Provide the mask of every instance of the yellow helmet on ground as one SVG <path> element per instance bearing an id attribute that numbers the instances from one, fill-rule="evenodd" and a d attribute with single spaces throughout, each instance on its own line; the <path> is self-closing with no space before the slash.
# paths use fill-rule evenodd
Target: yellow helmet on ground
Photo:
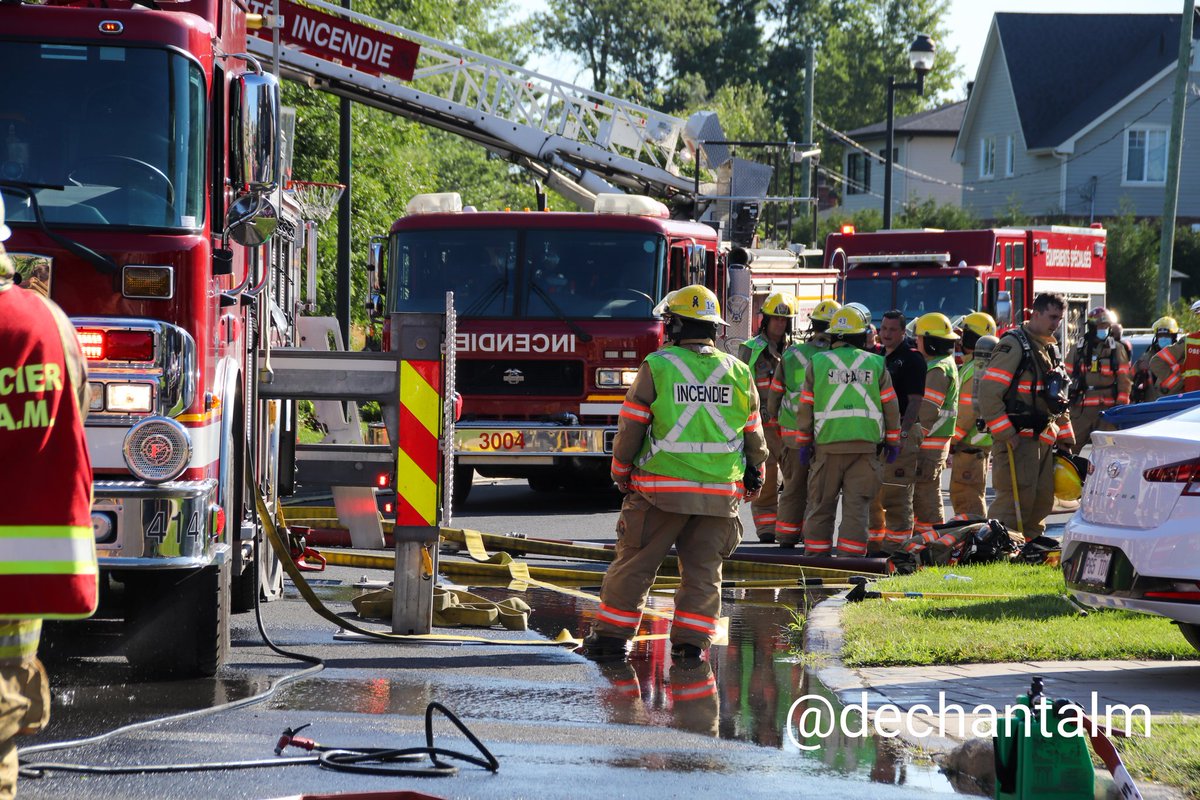
<path id="1" fill-rule="evenodd" d="M 1152 325 L 1152 329 L 1155 333 L 1164 332 L 1172 334 L 1178 334 L 1180 330 L 1179 324 L 1175 318 L 1170 316 L 1163 316 L 1156 320 Z"/>
<path id="2" fill-rule="evenodd" d="M 1054 478 L 1054 496 L 1061 501 L 1072 501 L 1079 500 L 1082 494 L 1082 487 L 1083 481 L 1077 464 L 1069 457 L 1059 453 L 1055 455 Z"/>
<path id="3" fill-rule="evenodd" d="M 795 317 L 798 307 L 798 300 L 793 293 L 782 291 L 778 291 L 771 294 L 763 304 L 761 311 L 765 316 L 786 317 Z"/>
<path id="4" fill-rule="evenodd" d="M 954 331 L 952 324 L 947 316 L 939 312 L 929 312 L 918 318 L 915 327 L 915 336 L 926 336 L 953 341 L 960 338 Z"/>
<path id="5" fill-rule="evenodd" d="M 838 310 L 830 322 L 828 333 L 835 335 L 852 335 L 865 333 L 868 322 L 867 318 L 857 309 L 849 306 L 845 306 Z"/>
<path id="6" fill-rule="evenodd" d="M 670 314 L 684 318 L 713 323 L 719 325 L 728 325 L 721 317 L 719 302 L 717 296 L 709 289 L 703 285 L 693 284 L 676 290 L 668 295 L 666 311 Z"/>
<path id="7" fill-rule="evenodd" d="M 841 307 L 840 304 L 833 300 L 821 300 L 810 314 L 810 320 L 825 322 L 830 322 Z"/>
<path id="8" fill-rule="evenodd" d="M 974 312 L 965 316 L 962 321 L 962 329 L 970 331 L 978 336 L 995 336 L 997 332 L 997 324 L 994 318 L 989 314 L 985 312 Z"/>

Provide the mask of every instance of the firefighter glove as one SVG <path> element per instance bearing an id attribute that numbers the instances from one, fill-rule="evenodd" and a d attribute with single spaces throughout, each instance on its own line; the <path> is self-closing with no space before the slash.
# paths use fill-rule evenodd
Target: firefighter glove
<path id="1" fill-rule="evenodd" d="M 889 444 L 884 447 L 886 463 L 891 464 L 895 462 L 901 453 L 901 445 L 891 445 Z"/>
<path id="2" fill-rule="evenodd" d="M 743 480 L 744 488 L 747 494 L 753 494 L 758 492 L 761 488 L 763 484 L 763 474 L 761 465 L 752 465 L 748 464 L 744 473 Z"/>
<path id="3" fill-rule="evenodd" d="M 812 445 L 804 445 L 797 450 L 797 455 L 800 465 L 805 466 L 809 465 L 812 459 L 814 453 L 814 449 Z"/>

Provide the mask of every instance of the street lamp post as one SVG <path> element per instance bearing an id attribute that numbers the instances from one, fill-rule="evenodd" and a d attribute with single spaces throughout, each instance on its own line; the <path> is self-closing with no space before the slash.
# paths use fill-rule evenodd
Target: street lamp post
<path id="1" fill-rule="evenodd" d="M 890 229 L 892 214 L 892 180 L 894 137 L 894 98 L 896 90 L 915 90 L 919 95 L 923 95 L 925 77 L 934 65 L 936 53 L 936 45 L 933 39 L 925 34 L 918 34 L 910 46 L 908 57 L 917 78 L 915 82 L 898 83 L 894 76 L 889 76 L 887 95 L 886 141 L 883 210 L 883 229 Z"/>

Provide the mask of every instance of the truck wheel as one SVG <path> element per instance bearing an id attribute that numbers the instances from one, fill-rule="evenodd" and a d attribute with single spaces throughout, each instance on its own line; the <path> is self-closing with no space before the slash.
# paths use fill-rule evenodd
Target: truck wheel
<path id="1" fill-rule="evenodd" d="M 255 589 L 258 589 L 259 598 L 266 602 L 272 601 L 282 596 L 283 584 L 283 568 L 260 527 L 255 533 L 259 538 L 259 558 L 257 562 L 249 564 L 242 574 L 232 577 L 231 605 L 233 613 L 238 614 L 253 611 L 255 604 Z M 257 570 L 257 583 L 253 572 Z"/>
<path id="2" fill-rule="evenodd" d="M 1200 651 L 1200 625 L 1179 622 L 1177 624 L 1180 631 L 1188 642 L 1198 651 Z"/>
<path id="3" fill-rule="evenodd" d="M 561 483 L 558 477 L 552 474 L 537 474 L 531 475 L 527 478 L 528 484 L 533 491 L 543 493 L 555 492 L 560 489 Z"/>
<path id="4" fill-rule="evenodd" d="M 455 507 L 460 506 L 466 502 L 473 486 L 474 469 L 469 465 L 465 465 L 459 464 L 454 467 L 454 489 L 453 500 Z"/>
<path id="5" fill-rule="evenodd" d="M 230 648 L 230 562 L 197 570 L 158 572 L 135 575 L 126 580 L 129 634 L 125 657 L 138 672 L 179 677 L 212 677 L 225 662 Z"/>

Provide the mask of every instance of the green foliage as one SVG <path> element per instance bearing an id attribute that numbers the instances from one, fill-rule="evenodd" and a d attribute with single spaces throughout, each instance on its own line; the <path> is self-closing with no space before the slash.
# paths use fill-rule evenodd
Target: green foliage
<path id="1" fill-rule="evenodd" d="M 717 113 L 727 139 L 735 141 L 781 141 L 785 139 L 782 124 L 770 109 L 770 99 L 761 85 L 750 82 L 725 84 L 711 97 L 702 99 L 686 111 L 685 115 L 702 110 L 713 111 Z"/>
<path id="2" fill-rule="evenodd" d="M 979 228 L 981 224 L 977 216 L 969 210 L 952 203 L 938 204 L 932 197 L 921 203 L 911 201 L 905 205 L 895 221 L 895 228 L 933 228 L 947 230 L 967 230 Z"/>
<path id="3" fill-rule="evenodd" d="M 1157 266 L 1160 235 L 1160 226 L 1156 221 L 1136 220 L 1126 207 L 1120 216 L 1104 220 L 1107 231 L 1107 294 L 1110 306 L 1119 313 L 1123 325 L 1127 327 L 1147 327 L 1155 318 L 1154 312 L 1157 293 Z"/>

